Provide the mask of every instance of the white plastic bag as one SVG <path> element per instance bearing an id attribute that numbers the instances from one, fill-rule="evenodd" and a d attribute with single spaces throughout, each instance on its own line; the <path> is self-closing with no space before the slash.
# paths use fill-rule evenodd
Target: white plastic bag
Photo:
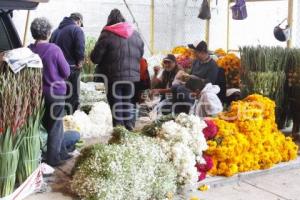
<path id="1" fill-rule="evenodd" d="M 195 106 L 193 112 L 195 113 L 192 113 L 200 117 L 204 117 L 213 116 L 218 114 L 223 111 L 223 106 L 220 100 L 217 95 L 220 91 L 220 90 L 219 86 L 208 83 L 201 92 L 201 94 L 200 99 L 195 102 Z"/>

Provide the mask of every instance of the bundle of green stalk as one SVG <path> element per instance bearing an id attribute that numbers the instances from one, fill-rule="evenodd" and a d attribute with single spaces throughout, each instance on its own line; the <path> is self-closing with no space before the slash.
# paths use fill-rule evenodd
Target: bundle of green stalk
<path id="1" fill-rule="evenodd" d="M 93 81 L 93 76 L 95 69 L 95 64 L 91 61 L 90 56 L 90 55 L 95 45 L 96 41 L 96 39 L 92 37 L 88 37 L 86 38 L 85 53 L 85 57 L 83 65 L 83 70 L 82 81 L 85 82 Z"/>
<path id="2" fill-rule="evenodd" d="M 284 113 L 286 103 L 286 95 L 287 95 L 284 91 L 286 80 L 286 70 L 289 64 L 291 57 L 290 50 L 284 48 L 278 47 L 264 47 L 260 46 L 256 47 L 250 47 L 249 46 L 240 48 L 241 58 L 241 65 L 242 71 L 241 76 L 242 88 L 242 92 L 243 96 L 247 96 L 254 93 L 258 93 L 262 95 L 266 96 L 272 99 L 276 102 L 277 108 L 277 121 L 281 128 L 284 124 L 286 113 Z"/>
<path id="3" fill-rule="evenodd" d="M 300 87 L 300 49 L 293 49 L 289 50 L 289 61 L 287 65 L 287 72 L 289 87 Z"/>
<path id="4" fill-rule="evenodd" d="M 29 102 L 29 107 L 28 111 L 29 115 L 27 119 L 27 122 L 24 128 L 25 130 L 25 136 L 20 146 L 19 150 L 20 154 L 20 158 L 17 171 L 17 177 L 19 183 L 23 183 L 32 173 L 38 166 L 40 162 L 41 153 L 40 148 L 41 150 L 40 132 L 41 124 L 41 120 L 43 115 L 42 92 L 42 75 L 40 69 L 29 69 L 29 73 L 32 78 L 28 80 L 28 83 L 31 87 Z"/>
<path id="5" fill-rule="evenodd" d="M 256 72 L 272 72 L 285 71 L 289 57 L 289 50 L 281 47 L 264 47 L 260 46 L 256 47 L 245 46 L 240 48 L 241 58 L 241 64 L 242 68 L 245 72 L 249 71 Z"/>
<path id="6" fill-rule="evenodd" d="M 27 149 L 25 152 L 21 151 L 19 153 L 19 147 L 23 145 L 23 140 L 26 136 L 30 118 L 34 119 L 35 113 L 40 113 L 41 103 L 41 87 L 42 81 L 41 74 L 41 70 L 37 69 L 25 69 L 16 74 L 12 73 L 6 65 L 1 65 L 0 68 L 0 197 L 5 197 L 12 193 L 14 189 L 16 178 L 16 173 L 19 161 L 19 159 L 22 160 L 23 155 L 28 154 Z M 28 151 L 39 151 L 39 149 L 28 149 Z"/>
<path id="7" fill-rule="evenodd" d="M 276 100 L 277 105 L 282 105 L 283 101 L 283 97 L 285 80 L 285 72 L 253 72 L 251 71 L 247 73 L 247 77 L 243 79 L 243 84 L 242 89 L 245 95 L 246 94 L 253 94 L 255 93 L 262 94 Z"/>

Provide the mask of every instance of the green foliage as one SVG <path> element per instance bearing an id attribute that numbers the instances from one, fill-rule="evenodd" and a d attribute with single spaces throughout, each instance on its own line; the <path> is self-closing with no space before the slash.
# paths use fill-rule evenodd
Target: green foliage
<path id="1" fill-rule="evenodd" d="M 290 49 L 279 47 L 264 47 L 260 46 L 256 47 L 250 47 L 240 47 L 242 74 L 241 72 L 242 92 L 243 96 L 246 96 L 250 94 L 257 93 L 268 97 L 275 101 L 277 106 L 277 121 L 281 129 L 286 120 L 287 112 L 289 108 L 289 99 L 292 95 L 294 89 L 291 87 L 292 90 L 288 90 L 288 85 L 293 86 L 294 80 L 298 80 L 298 73 L 297 72 L 300 68 L 300 49 Z"/>
<path id="2" fill-rule="evenodd" d="M 144 126 L 142 130 L 142 133 L 147 136 L 154 137 L 158 136 L 156 134 L 158 133 L 158 129 L 160 129 L 163 123 L 171 120 L 174 120 L 174 117 L 171 115 L 165 115 L 167 116 L 163 116 L 152 123 L 152 124 Z"/>
<path id="3" fill-rule="evenodd" d="M 93 37 L 87 37 L 86 40 L 85 53 L 85 57 L 83 67 L 82 81 L 85 82 L 93 81 L 93 77 L 92 76 L 94 73 L 95 68 L 95 64 L 90 60 L 90 55 L 94 47 L 97 40 Z"/>

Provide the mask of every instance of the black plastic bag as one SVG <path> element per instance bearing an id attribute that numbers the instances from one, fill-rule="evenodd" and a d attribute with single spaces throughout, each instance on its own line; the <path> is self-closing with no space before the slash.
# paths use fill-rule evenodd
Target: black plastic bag
<path id="1" fill-rule="evenodd" d="M 199 18 L 203 20 L 207 20 L 211 19 L 211 15 L 210 6 L 208 0 L 203 0 L 198 17 Z"/>

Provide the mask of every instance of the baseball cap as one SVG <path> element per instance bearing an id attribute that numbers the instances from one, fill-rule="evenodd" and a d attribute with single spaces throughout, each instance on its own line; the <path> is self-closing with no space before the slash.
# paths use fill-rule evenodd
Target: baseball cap
<path id="1" fill-rule="evenodd" d="M 163 60 L 163 61 L 167 61 L 176 62 L 176 57 L 172 54 L 168 54 Z"/>
<path id="2" fill-rule="evenodd" d="M 83 17 L 81 13 L 75 12 L 76 13 L 72 13 L 70 16 L 70 18 L 74 19 L 75 20 L 80 20 L 81 22 L 81 27 L 83 27 Z"/>
<path id="3" fill-rule="evenodd" d="M 192 44 L 188 44 L 188 46 L 189 48 L 199 52 L 208 52 L 208 47 L 206 42 L 204 41 L 202 41 L 198 42 L 200 41 L 196 41 Z"/>

